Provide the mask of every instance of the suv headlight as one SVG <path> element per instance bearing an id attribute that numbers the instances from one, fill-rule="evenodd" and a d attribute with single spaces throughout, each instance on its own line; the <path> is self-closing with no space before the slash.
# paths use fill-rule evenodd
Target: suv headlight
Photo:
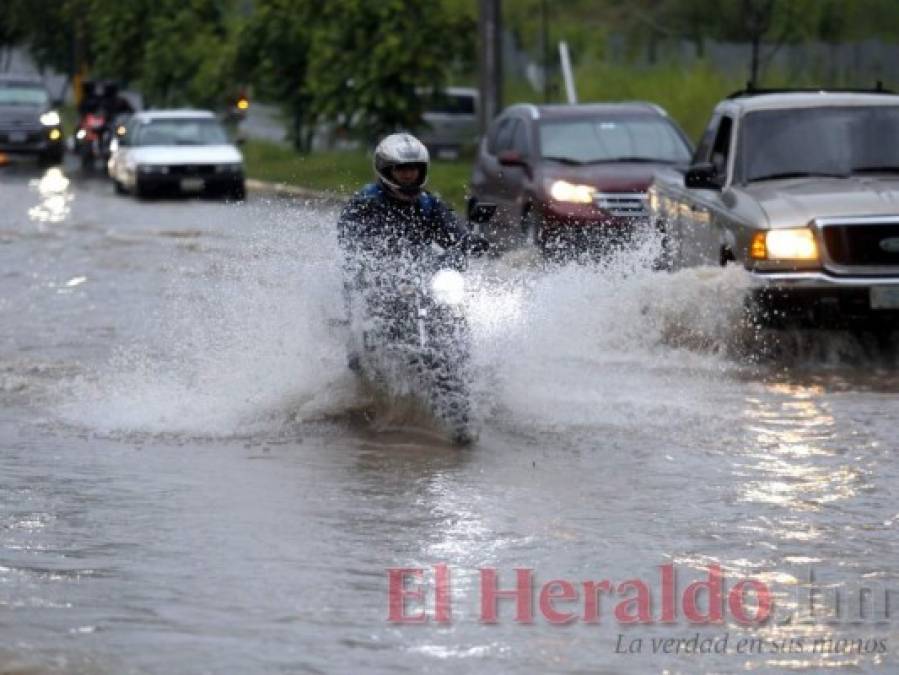
<path id="1" fill-rule="evenodd" d="M 51 110 L 41 115 L 39 119 L 42 125 L 47 126 L 59 126 L 61 122 L 58 112 Z"/>
<path id="2" fill-rule="evenodd" d="M 564 180 L 548 181 L 548 192 L 553 200 L 561 202 L 587 204 L 592 203 L 595 191 L 594 187 L 588 185 L 574 184 Z"/>
<path id="3" fill-rule="evenodd" d="M 778 229 L 755 233 L 750 248 L 750 258 L 757 260 L 790 260 L 811 261 L 818 260 L 819 256 L 814 233 L 808 226 L 803 228 Z"/>
<path id="4" fill-rule="evenodd" d="M 455 305 L 459 304 L 464 300 L 465 288 L 465 283 L 464 278 L 458 271 L 450 269 L 444 269 L 435 273 L 431 280 L 431 290 L 434 297 L 437 301 L 444 304 Z"/>

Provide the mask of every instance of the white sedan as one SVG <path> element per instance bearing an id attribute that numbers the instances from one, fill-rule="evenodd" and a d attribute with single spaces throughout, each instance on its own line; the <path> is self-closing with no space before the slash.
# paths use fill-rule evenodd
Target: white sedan
<path id="1" fill-rule="evenodd" d="M 125 127 L 118 130 L 117 138 L 112 144 L 108 167 L 109 173 L 118 193 L 130 192 L 137 196 L 165 193 L 185 193 L 190 194 L 209 193 L 226 195 L 235 199 L 244 199 L 245 186 L 242 154 L 229 139 L 224 129 L 212 112 L 201 110 L 158 110 L 140 112 L 132 116 Z"/>

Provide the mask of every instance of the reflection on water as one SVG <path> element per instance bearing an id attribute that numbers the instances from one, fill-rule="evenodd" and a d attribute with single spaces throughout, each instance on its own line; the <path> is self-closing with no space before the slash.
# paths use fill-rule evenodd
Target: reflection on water
<path id="1" fill-rule="evenodd" d="M 70 181 L 63 173 L 59 167 L 49 167 L 41 178 L 29 180 L 30 189 L 36 191 L 40 198 L 39 203 L 29 209 L 28 214 L 31 220 L 40 224 L 45 224 L 63 222 L 69 213 L 73 194 L 69 191 Z"/>
<path id="2" fill-rule="evenodd" d="M 764 639 L 776 642 L 802 641 L 806 647 L 799 653 L 779 652 L 780 658 L 772 654 L 764 663 L 766 668 L 803 670 L 853 668 L 882 661 L 880 654 L 828 648 L 826 641 L 835 635 L 848 636 L 838 614 L 823 616 L 820 598 L 814 620 L 804 620 L 809 594 L 820 593 L 822 589 L 844 594 L 860 579 L 846 566 L 829 567 L 852 536 L 836 534 L 844 529 L 839 523 L 843 514 L 855 509 L 869 483 L 870 474 L 863 457 L 846 453 L 844 430 L 834 414 L 827 387 L 819 383 L 768 382 L 746 397 L 743 415 L 748 447 L 734 463 L 733 475 L 742 480 L 736 497 L 748 512 L 762 509 L 742 529 L 755 535 L 755 547 L 767 552 L 769 571 L 754 575 L 771 587 L 779 617 L 764 630 Z M 800 554 L 816 541 L 821 557 Z"/>
<path id="3" fill-rule="evenodd" d="M 794 511 L 819 510 L 823 504 L 854 496 L 859 480 L 858 469 L 845 464 L 833 464 L 823 458 L 839 458 L 839 453 L 831 445 L 834 435 L 835 419 L 821 402 L 823 391 L 819 386 L 770 384 L 764 396 L 747 398 L 744 416 L 747 421 L 746 428 L 754 439 L 753 449 L 745 454 L 746 462 L 735 465 L 735 474 L 754 478 L 743 482 L 741 501 L 775 505 Z"/>

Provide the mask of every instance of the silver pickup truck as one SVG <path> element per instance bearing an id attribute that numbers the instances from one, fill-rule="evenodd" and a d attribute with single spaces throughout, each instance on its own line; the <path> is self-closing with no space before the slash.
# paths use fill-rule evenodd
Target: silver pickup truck
<path id="1" fill-rule="evenodd" d="M 668 168 L 658 172 L 648 194 L 650 215 L 664 234 L 665 262 L 669 268 L 736 262 L 750 272 L 754 290 L 751 297 L 762 321 L 775 324 L 856 325 L 860 321 L 886 327 L 899 319 L 899 96 L 877 90 L 870 92 L 739 92 L 717 105 L 686 174 Z"/>

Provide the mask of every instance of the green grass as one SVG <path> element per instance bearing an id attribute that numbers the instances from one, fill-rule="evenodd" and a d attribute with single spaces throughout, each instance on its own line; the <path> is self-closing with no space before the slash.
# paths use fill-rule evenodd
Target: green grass
<path id="1" fill-rule="evenodd" d="M 289 184 L 346 196 L 374 179 L 374 174 L 370 156 L 364 151 L 334 151 L 300 154 L 288 147 L 260 140 L 249 140 L 243 147 L 247 177 L 265 181 Z M 462 210 L 471 170 L 471 161 L 465 158 L 457 160 L 432 160 L 428 186 L 430 190 L 439 194 L 458 210 Z"/>
<path id="2" fill-rule="evenodd" d="M 662 106 L 695 143 L 707 124 L 714 106 L 727 95 L 745 86 L 747 75 L 738 73 L 728 75 L 703 62 L 687 67 L 675 65 L 637 66 L 611 65 L 598 61 L 586 60 L 575 69 L 576 87 L 579 101 L 584 103 L 610 101 L 645 100 Z M 801 87 L 816 86 L 823 80 L 810 71 L 801 77 L 792 77 L 769 68 L 759 86 L 767 88 Z M 527 102 L 542 103 L 542 93 L 536 92 L 523 80 L 506 81 L 504 92 L 506 103 Z M 564 92 L 560 83 L 556 83 L 550 103 L 563 103 Z"/>

